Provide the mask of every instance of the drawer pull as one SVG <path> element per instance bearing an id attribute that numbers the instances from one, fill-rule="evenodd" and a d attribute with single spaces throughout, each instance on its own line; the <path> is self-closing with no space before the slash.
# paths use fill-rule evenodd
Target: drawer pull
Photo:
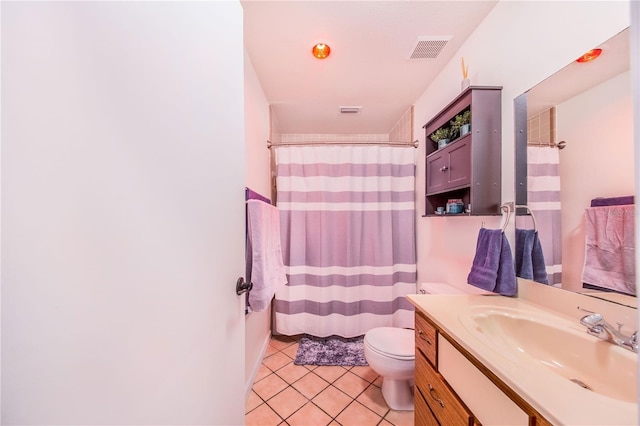
<path id="1" fill-rule="evenodd" d="M 428 345 L 432 345 L 432 343 L 424 333 L 420 330 L 418 330 L 418 334 L 421 339 L 425 341 Z"/>
<path id="2" fill-rule="evenodd" d="M 448 166 L 442 166 L 439 170 L 442 172 L 446 172 L 444 171 L 448 170 Z"/>
<path id="3" fill-rule="evenodd" d="M 436 396 L 434 396 L 434 393 L 436 393 L 436 391 L 432 386 L 432 385 L 428 383 L 429 392 L 431 397 L 443 408 L 445 407 L 444 401 Z"/>

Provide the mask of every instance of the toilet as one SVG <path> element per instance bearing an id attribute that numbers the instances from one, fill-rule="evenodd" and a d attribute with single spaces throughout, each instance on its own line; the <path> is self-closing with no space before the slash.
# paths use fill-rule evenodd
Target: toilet
<path id="1" fill-rule="evenodd" d="M 414 396 L 413 392 L 415 364 L 415 339 L 414 330 L 395 327 L 379 327 L 369 330 L 364 337 L 364 350 L 365 358 L 371 369 L 383 377 L 382 388 L 382 394 L 387 404 L 391 409 L 401 411 L 414 410 Z M 464 293 L 464 291 L 444 283 L 423 283 L 418 286 L 418 292 L 422 294 L 449 294 Z"/>

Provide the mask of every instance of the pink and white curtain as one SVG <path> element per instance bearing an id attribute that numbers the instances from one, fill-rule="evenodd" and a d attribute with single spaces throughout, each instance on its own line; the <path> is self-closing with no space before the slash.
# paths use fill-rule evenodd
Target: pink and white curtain
<path id="1" fill-rule="evenodd" d="M 545 260 L 548 277 L 549 285 L 560 284 L 562 279 L 562 247 L 561 212 L 561 192 L 559 166 L 559 149 L 551 147 L 540 147 L 528 146 L 527 151 L 527 204 L 534 214 L 537 224 L 539 237 Z M 519 216 L 517 220 L 523 220 Z"/>
<path id="2" fill-rule="evenodd" d="M 287 335 L 306 334 L 322 337 L 334 335 L 349 337 L 362 335 L 372 328 L 383 326 L 413 327 L 413 307 L 404 296 L 416 291 L 415 222 L 415 149 L 410 147 L 368 146 L 339 146 L 280 147 L 276 149 L 277 187 L 277 204 L 281 212 L 282 250 L 289 283 L 277 291 L 274 304 L 276 332 Z"/>

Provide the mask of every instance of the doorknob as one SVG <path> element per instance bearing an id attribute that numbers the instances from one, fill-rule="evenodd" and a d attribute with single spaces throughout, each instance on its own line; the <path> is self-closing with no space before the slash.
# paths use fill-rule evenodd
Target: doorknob
<path id="1" fill-rule="evenodd" d="M 244 279 L 243 277 L 239 277 L 236 283 L 236 291 L 237 295 L 240 295 L 249 291 L 252 289 L 253 285 L 251 282 L 247 283 Z"/>

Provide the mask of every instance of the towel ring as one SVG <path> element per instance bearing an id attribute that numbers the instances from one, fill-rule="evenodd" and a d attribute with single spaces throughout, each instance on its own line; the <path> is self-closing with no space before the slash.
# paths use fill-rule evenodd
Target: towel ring
<path id="1" fill-rule="evenodd" d="M 537 233 L 537 223 L 533 212 L 531 208 L 527 205 L 517 205 L 514 207 L 519 208 L 526 208 L 529 213 L 531 217 L 533 223 L 534 231 L 535 232 Z"/>
<path id="2" fill-rule="evenodd" d="M 507 227 L 510 220 L 511 213 L 512 209 L 510 204 L 504 204 L 500 206 L 501 210 L 506 213 L 506 218 L 503 225 L 500 232 L 504 233 Z"/>

